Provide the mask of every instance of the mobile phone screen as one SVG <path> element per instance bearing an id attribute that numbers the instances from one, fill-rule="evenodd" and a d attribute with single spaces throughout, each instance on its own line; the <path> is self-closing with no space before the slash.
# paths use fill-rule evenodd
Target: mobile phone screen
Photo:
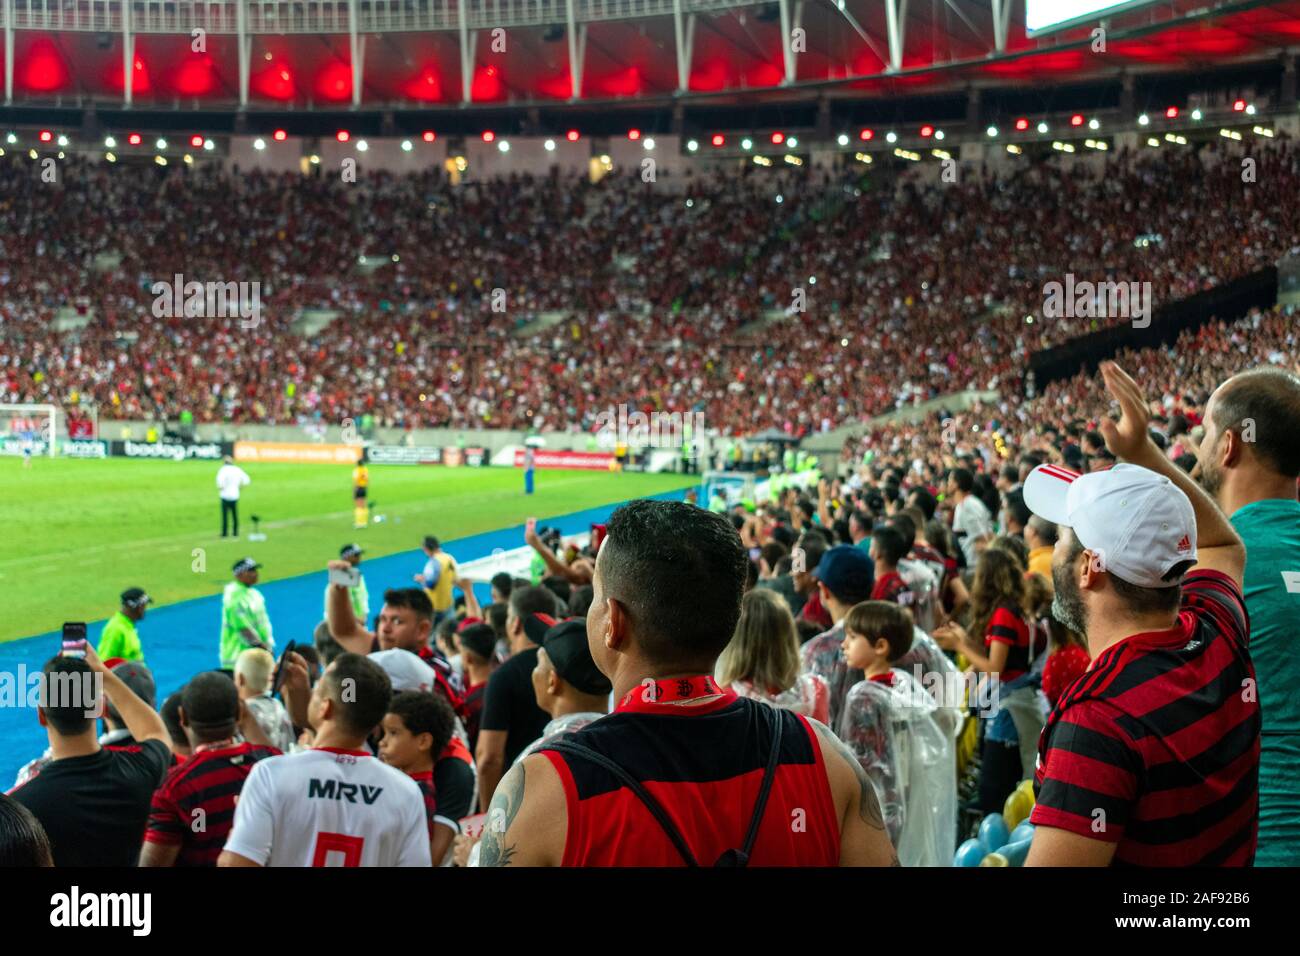
<path id="1" fill-rule="evenodd" d="M 346 570 L 332 569 L 329 570 L 329 583 L 332 585 L 339 585 L 347 587 L 352 587 L 356 586 L 360 578 L 360 572 L 355 568 L 350 568 Z"/>
<path id="2" fill-rule="evenodd" d="M 78 657 L 85 658 L 87 626 L 85 622 L 66 622 L 63 626 L 61 656 Z"/>
<path id="3" fill-rule="evenodd" d="M 288 654 L 294 650 L 297 643 L 291 640 L 287 645 L 281 655 L 274 674 L 270 693 L 273 698 L 279 692 L 285 675 L 285 663 Z"/>

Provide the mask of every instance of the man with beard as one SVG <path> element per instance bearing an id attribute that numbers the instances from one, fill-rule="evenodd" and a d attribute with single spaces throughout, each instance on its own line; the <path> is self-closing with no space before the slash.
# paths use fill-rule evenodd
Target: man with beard
<path id="1" fill-rule="evenodd" d="M 1251 652 L 1259 677 L 1259 700 L 1263 718 L 1259 790 L 1260 803 L 1258 865 L 1300 866 L 1300 779 L 1293 769 L 1300 764 L 1300 699 L 1293 691 L 1300 682 L 1300 656 L 1295 652 L 1296 621 L 1300 621 L 1300 503 L 1295 499 L 1300 472 L 1300 443 L 1295 442 L 1296 422 L 1300 420 L 1300 377 L 1279 367 L 1261 367 L 1232 377 L 1215 391 L 1205 408 L 1205 430 L 1193 475 L 1220 504 L 1248 549 L 1243 590 L 1251 624 Z"/>
<path id="2" fill-rule="evenodd" d="M 1069 866 L 1122 864 L 1154 866 L 1251 865 L 1256 849 L 1261 718 L 1248 646 L 1249 628 L 1241 588 L 1246 548 L 1212 498 L 1161 453 L 1148 434 L 1148 406 L 1138 385 L 1113 362 L 1101 365 L 1107 389 L 1122 408 L 1122 420 L 1101 422 L 1106 445 L 1123 464 L 1084 476 L 1050 464 L 1037 467 L 1025 482 L 1025 499 L 1033 512 L 1062 526 L 1053 560 L 1054 616 L 1086 637 L 1092 664 L 1060 698 L 1040 738 L 1033 822 L 1037 828 L 1027 864 Z"/>

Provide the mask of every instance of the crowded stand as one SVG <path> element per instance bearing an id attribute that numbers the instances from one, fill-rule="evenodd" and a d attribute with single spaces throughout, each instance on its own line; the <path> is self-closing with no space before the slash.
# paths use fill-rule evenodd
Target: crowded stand
<path id="1" fill-rule="evenodd" d="M 649 409 L 698 411 L 718 434 L 743 435 L 774 426 L 799 437 L 964 388 L 1018 391 L 1029 355 L 1120 319 L 1042 319 L 1044 285 L 1069 273 L 1079 280 L 1150 282 L 1156 305 L 1177 300 L 1271 264 L 1300 243 L 1300 221 L 1292 198 L 1300 185 L 1300 155 L 1288 139 L 1254 150 L 1258 181 L 1243 185 L 1231 143 L 1213 143 L 1199 149 L 1123 151 L 1073 166 L 1044 161 L 1012 172 L 970 171 L 955 183 L 924 182 L 916 172 L 882 180 L 859 166 L 792 172 L 701 172 L 651 189 L 632 173 L 612 173 L 594 184 L 585 177 L 522 176 L 452 187 L 442 172 L 364 174 L 354 186 L 326 177 L 202 168 L 136 171 L 112 166 L 77 168 L 62 190 L 32 190 L 18 161 L 0 161 L 0 394 L 10 403 L 74 399 L 98 407 L 102 418 L 174 420 L 186 412 L 197 422 L 317 424 L 370 415 L 383 426 L 590 429 L 598 412 L 623 402 Z M 260 282 L 263 299 L 256 329 L 195 318 L 153 318 L 151 283 L 178 275 Z M 309 310 L 335 310 L 340 316 L 309 338 L 292 332 L 294 319 Z M 85 328 L 52 333 L 53 316 L 66 307 L 92 316 Z M 565 313 L 561 323 L 519 338 L 516 329 L 550 310 Z M 53 257 L 71 267 L 53 273 L 43 266 Z M 495 289 L 503 289 L 505 312 L 492 308 Z"/>
<path id="2" fill-rule="evenodd" d="M 941 182 L 908 168 L 880 177 L 854 162 L 806 170 L 704 170 L 649 190 L 637 174 L 519 176 L 453 185 L 442 172 L 367 172 L 347 188 L 331 177 L 200 167 L 140 170 L 70 161 L 64 189 L 32 191 L 18 162 L 0 160 L 0 401 L 97 406 L 101 429 L 121 420 L 313 427 L 362 416 L 383 427 L 587 431 L 614 405 L 697 412 L 717 435 L 804 438 L 848 426 L 817 467 L 771 466 L 736 493 L 705 486 L 621 502 L 579 537 L 527 520 L 510 557 L 494 538 L 489 575 L 470 576 L 444 528 L 410 528 L 418 565 L 372 574 L 358 542 L 312 555 L 330 579 L 302 634 L 275 622 L 282 609 L 263 593 L 255 555 L 230 566 L 209 668 L 160 687 L 153 670 L 169 648 L 135 631 L 152 598 L 132 580 L 98 641 L 43 662 L 43 687 L 93 688 L 91 702 L 45 697 L 30 722 L 44 734 L 0 799 L 0 863 L 64 867 L 547 866 L 1300 866 L 1300 660 L 1293 650 L 1300 580 L 1300 333 L 1293 304 L 1251 307 L 1096 356 L 1075 374 L 1037 383 L 1033 358 L 1132 316 L 1045 317 L 1045 285 L 1057 280 L 1149 282 L 1157 306 L 1220 288 L 1300 250 L 1300 151 L 1284 136 L 1257 147 L 1258 180 L 1244 186 L 1233 142 L 1045 160 Z M 259 325 L 155 315 L 153 282 L 202 273 L 262 284 Z M 370 527 L 368 461 L 360 452 L 353 471 L 355 530 Z M 295 331 L 305 313 L 339 313 L 313 333 Z M 558 311 L 560 320 L 524 335 L 523 326 Z M 89 320 L 56 332 L 68 308 Z"/>

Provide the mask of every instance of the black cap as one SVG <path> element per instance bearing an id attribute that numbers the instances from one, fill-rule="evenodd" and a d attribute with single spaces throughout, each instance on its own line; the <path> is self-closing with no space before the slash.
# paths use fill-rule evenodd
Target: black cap
<path id="1" fill-rule="evenodd" d="M 363 549 L 357 544 L 351 543 L 345 545 L 340 549 L 339 556 L 344 559 L 349 558 L 355 555 L 362 555 Z"/>
<path id="2" fill-rule="evenodd" d="M 496 634 L 489 625 L 481 623 L 474 623 L 457 632 L 457 639 L 461 646 L 472 651 L 479 657 L 488 661 L 492 660 L 495 654 L 497 642 Z"/>
<path id="3" fill-rule="evenodd" d="M 526 636 L 535 644 L 541 645 L 550 628 L 554 627 L 559 621 L 551 615 L 535 612 L 526 617 L 522 623 Z"/>
<path id="4" fill-rule="evenodd" d="M 142 588 L 134 587 L 123 591 L 120 596 L 122 605 L 133 608 L 141 607 L 151 603 L 151 598 Z"/>
<path id="5" fill-rule="evenodd" d="M 566 682 L 582 693 L 594 696 L 608 694 L 612 689 L 612 683 L 596 666 L 589 649 L 585 618 L 570 618 L 549 629 L 545 634 L 542 646 L 557 674 Z"/>
<path id="6" fill-rule="evenodd" d="M 246 557 L 236 562 L 232 567 L 233 574 L 238 574 L 257 569 L 262 566 L 253 557 Z"/>

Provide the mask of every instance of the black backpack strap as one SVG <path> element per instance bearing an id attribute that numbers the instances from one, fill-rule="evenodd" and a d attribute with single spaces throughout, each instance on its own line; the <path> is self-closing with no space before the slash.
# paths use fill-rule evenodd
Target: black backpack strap
<path id="1" fill-rule="evenodd" d="M 579 743 L 561 740 L 547 745 L 543 749 L 585 759 L 602 767 L 608 771 L 634 794 L 654 817 L 681 855 L 687 866 L 698 868 L 699 864 L 692 853 L 683 836 L 661 805 L 644 787 L 613 760 Z"/>
<path id="2" fill-rule="evenodd" d="M 688 866 L 695 867 L 699 866 L 684 837 L 658 801 L 636 780 L 619 765 L 608 757 L 579 743 L 562 739 L 540 748 L 585 759 L 607 770 L 639 799 L 660 825 Z M 743 848 L 726 850 L 713 865 L 716 867 L 746 867 L 755 844 L 775 778 L 780 757 L 785 715 L 780 709 L 771 707 L 773 720 L 773 739 L 763 779 Z"/>
<path id="3" fill-rule="evenodd" d="M 768 800 L 773 786 L 780 757 L 785 715 L 781 709 L 773 707 L 773 739 L 764 776 L 743 848 L 739 850 L 731 849 L 722 854 L 715 863 L 715 867 L 744 867 L 748 865 L 750 855 L 755 844 Z"/>

